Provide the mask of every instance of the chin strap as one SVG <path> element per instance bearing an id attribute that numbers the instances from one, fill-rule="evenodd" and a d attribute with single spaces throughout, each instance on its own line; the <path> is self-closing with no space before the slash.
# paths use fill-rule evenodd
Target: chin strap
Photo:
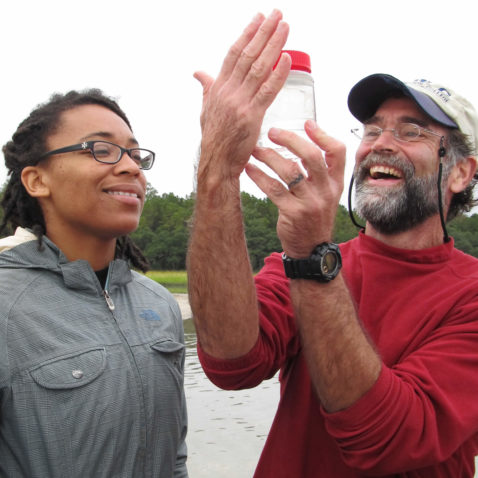
<path id="1" fill-rule="evenodd" d="M 443 231 L 444 236 L 443 237 L 444 243 L 450 242 L 450 239 L 447 232 L 443 209 L 442 200 L 442 191 L 441 184 L 442 180 L 443 158 L 446 154 L 446 150 L 444 146 L 444 141 L 445 139 L 443 135 L 440 140 L 440 147 L 438 151 L 439 161 L 439 167 L 437 184 L 438 192 L 438 200 L 439 212 L 441 224 Z"/>
<path id="2" fill-rule="evenodd" d="M 354 180 L 354 174 L 352 174 L 348 192 L 348 208 L 349 216 L 353 224 L 357 227 L 363 231 L 365 231 L 365 226 L 362 225 L 357 222 L 354 216 L 352 206 L 352 192 Z"/>

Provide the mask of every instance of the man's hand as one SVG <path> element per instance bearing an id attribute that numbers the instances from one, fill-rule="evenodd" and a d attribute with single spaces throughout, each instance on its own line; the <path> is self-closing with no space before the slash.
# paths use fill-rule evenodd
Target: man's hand
<path id="1" fill-rule="evenodd" d="M 202 183 L 205 174 L 208 180 L 222 181 L 228 178 L 237 179 L 245 167 L 256 144 L 265 112 L 287 79 L 291 61 L 289 55 L 282 55 L 275 69 L 273 68 L 287 39 L 289 29 L 287 24 L 281 21 L 282 13 L 275 9 L 267 19 L 261 14 L 257 15 L 230 49 L 225 59 L 220 73 L 215 81 L 204 72 L 196 72 L 194 76 L 203 86 L 203 105 L 201 115 L 202 138 L 201 149 L 201 158 L 198 171 L 198 183 Z"/>
<path id="2" fill-rule="evenodd" d="M 279 181 L 270 177 L 258 168 L 249 163 L 246 169 L 248 175 L 279 209 L 277 231 L 285 253 L 291 257 L 298 258 L 308 257 L 317 244 L 331 241 L 336 212 L 343 189 L 343 182 L 345 162 L 345 146 L 325 133 L 312 121 L 306 121 L 305 130 L 313 143 L 304 139 L 289 131 L 274 129 L 270 130 L 269 137 L 276 143 L 286 147 L 302 160 L 303 170 L 298 163 L 282 157 L 272 149 L 256 147 L 253 153 L 254 157 L 270 167 L 289 188 Z"/>
<path id="3" fill-rule="evenodd" d="M 216 81 L 204 73 L 194 74 L 203 86 L 203 104 L 201 116 L 202 136 L 200 160 L 198 168 L 195 212 L 188 256 L 188 273 L 189 295 L 199 342 L 203 351 L 217 358 L 236 358 L 244 355 L 253 347 L 259 336 L 259 316 L 257 300 L 245 238 L 240 198 L 239 177 L 248 161 L 256 144 L 265 112 L 283 85 L 288 75 L 291 61 L 289 55 L 283 55 L 275 69 L 273 67 L 279 57 L 288 35 L 288 25 L 282 21 L 282 14 L 275 9 L 267 19 L 261 14 L 257 15 L 229 51 Z"/>

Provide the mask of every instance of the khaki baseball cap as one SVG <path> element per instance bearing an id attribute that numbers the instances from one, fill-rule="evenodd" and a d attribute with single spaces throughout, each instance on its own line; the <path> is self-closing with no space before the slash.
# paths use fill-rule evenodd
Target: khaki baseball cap
<path id="1" fill-rule="evenodd" d="M 423 112 L 437 122 L 447 127 L 459 129 L 468 139 L 474 147 L 474 156 L 477 157 L 478 149 L 478 117 L 476 111 L 470 102 L 449 88 L 439 84 L 423 79 L 405 83 L 388 74 L 373 74 L 359 81 L 351 90 L 348 97 L 348 107 L 353 116 L 362 122 L 372 117 L 383 102 L 398 91 L 411 98 Z"/>

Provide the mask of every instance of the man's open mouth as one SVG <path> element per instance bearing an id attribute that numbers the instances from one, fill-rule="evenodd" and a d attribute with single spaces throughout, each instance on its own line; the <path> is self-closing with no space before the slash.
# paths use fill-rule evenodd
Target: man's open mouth
<path id="1" fill-rule="evenodd" d="M 402 179 L 402 173 L 398 170 L 392 167 L 383 165 L 375 165 L 370 168 L 369 172 L 371 179 Z"/>

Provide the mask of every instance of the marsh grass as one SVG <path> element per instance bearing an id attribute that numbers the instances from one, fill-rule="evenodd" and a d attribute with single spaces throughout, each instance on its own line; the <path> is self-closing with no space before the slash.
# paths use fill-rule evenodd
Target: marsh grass
<path id="1" fill-rule="evenodd" d="M 186 271 L 169 271 L 151 270 L 146 273 L 146 276 L 154 280 L 162 285 L 168 289 L 172 293 L 187 293 L 187 275 Z"/>

